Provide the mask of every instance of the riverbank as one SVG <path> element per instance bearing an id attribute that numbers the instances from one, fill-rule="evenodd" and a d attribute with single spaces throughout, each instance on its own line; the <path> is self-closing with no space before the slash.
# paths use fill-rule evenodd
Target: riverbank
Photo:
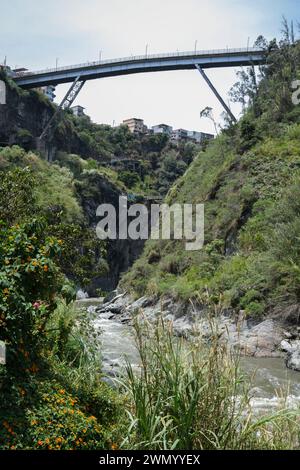
<path id="1" fill-rule="evenodd" d="M 282 448 L 285 435 L 295 436 L 300 398 L 300 374 L 285 367 L 283 357 L 268 358 L 244 356 L 239 359 L 238 354 L 232 354 L 216 334 L 209 341 L 196 335 L 195 327 L 188 333 L 186 328 L 187 320 L 183 318 L 175 318 L 173 324 L 177 324 L 177 339 L 167 316 L 162 320 L 160 311 L 153 312 L 151 321 L 149 299 L 139 299 L 127 305 L 128 297 L 125 293 L 119 295 L 100 306 L 89 306 L 87 310 L 99 335 L 101 344 L 103 380 L 109 383 L 129 400 L 127 410 L 131 423 L 131 429 L 121 447 L 128 448 L 166 448 L 173 448 L 175 441 L 177 448 L 213 448 L 218 444 L 205 441 L 211 431 L 218 433 L 218 439 L 224 436 L 218 422 L 230 426 L 230 442 L 223 444 L 229 448 Z M 241 437 L 235 433 L 241 426 L 244 430 Z M 289 443 L 288 448 L 298 445 L 293 437 L 293 444 Z M 180 441 L 187 435 L 188 443 Z M 186 432 L 182 433 L 180 429 L 186 425 Z M 195 416 L 188 425 L 189 416 Z"/>
<path id="2" fill-rule="evenodd" d="M 290 408 L 297 408 L 300 404 L 300 373 L 286 367 L 287 354 L 282 351 L 280 344 L 283 336 L 289 333 L 284 327 L 268 320 L 256 324 L 244 321 L 242 325 L 225 316 L 219 319 L 218 325 L 200 316 L 195 306 L 189 307 L 189 314 L 180 315 L 181 310 L 169 299 L 161 301 L 144 297 L 136 300 L 124 293 L 119 293 L 103 304 L 96 303 L 88 306 L 87 311 L 94 316 L 94 325 L 100 334 L 102 357 L 102 370 L 106 381 L 111 383 L 115 377 L 120 375 L 126 364 L 125 358 L 130 363 L 134 370 L 138 370 L 140 359 L 134 340 L 132 326 L 134 314 L 138 314 L 151 321 L 158 319 L 163 311 L 164 320 L 173 322 L 174 333 L 180 337 L 195 338 L 201 329 L 204 341 L 208 341 L 209 335 L 218 328 L 221 342 L 229 339 L 236 350 L 248 339 L 248 344 L 253 346 L 256 338 L 257 348 L 240 348 L 242 355 L 240 362 L 241 368 L 251 381 L 251 406 L 254 411 L 260 413 L 273 411 L 283 406 Z M 271 342 L 269 336 L 277 332 L 276 341 Z M 77 304 L 83 308 L 87 302 L 81 302 Z M 236 333 L 241 331 L 240 342 Z"/>
<path id="3" fill-rule="evenodd" d="M 138 313 L 151 321 L 161 316 L 168 321 L 172 321 L 175 335 L 187 337 L 198 335 L 207 341 L 212 335 L 218 334 L 221 343 L 225 342 L 232 348 L 239 351 L 242 356 L 261 358 L 283 358 L 288 368 L 300 371 L 300 361 L 298 357 L 300 353 L 300 346 L 299 327 L 270 318 L 257 321 L 245 318 L 244 312 L 240 311 L 238 316 L 234 317 L 221 313 L 214 316 L 208 316 L 203 306 L 192 303 L 175 302 L 170 296 L 162 299 L 145 296 L 135 300 L 128 294 L 115 291 L 116 295 L 112 295 L 101 305 L 94 306 L 98 316 L 124 324 L 130 324 L 134 315 Z"/>

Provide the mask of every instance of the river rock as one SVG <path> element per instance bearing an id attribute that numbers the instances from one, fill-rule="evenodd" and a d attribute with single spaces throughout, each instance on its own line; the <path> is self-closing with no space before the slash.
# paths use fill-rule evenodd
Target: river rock
<path id="1" fill-rule="evenodd" d="M 114 290 L 108 293 L 105 297 L 103 303 L 108 303 L 112 301 L 112 300 L 118 296 L 119 293 L 117 288 L 116 290 Z"/>
<path id="2" fill-rule="evenodd" d="M 282 340 L 280 344 L 280 347 L 282 351 L 287 352 L 291 352 L 293 348 L 292 348 L 291 344 L 287 341 L 286 340 Z"/>
<path id="3" fill-rule="evenodd" d="M 134 312 L 135 311 L 145 307 L 153 305 L 154 299 L 150 297 L 144 296 L 131 303 L 130 307 L 130 311 Z"/>
<path id="4" fill-rule="evenodd" d="M 248 356 L 259 357 L 282 357 L 284 352 L 288 353 L 288 367 L 294 368 L 298 367 L 296 351 L 300 351 L 300 341 L 292 339 L 292 335 L 287 335 L 285 330 L 278 321 L 271 318 L 258 322 L 249 321 L 242 310 L 237 317 L 233 316 L 231 311 L 209 319 L 203 306 L 185 302 L 180 302 L 168 296 L 162 299 L 156 297 L 144 296 L 136 300 L 126 293 L 119 293 L 101 306 L 97 308 L 98 315 L 109 315 L 108 319 L 113 318 L 122 323 L 130 323 L 135 314 L 140 313 L 141 319 L 145 318 L 149 321 L 155 321 L 161 316 L 167 321 L 172 321 L 174 333 L 178 336 L 188 337 L 192 335 L 201 335 L 205 341 L 209 341 L 211 337 L 217 334 L 220 341 Z"/>
<path id="5" fill-rule="evenodd" d="M 88 293 L 84 291 L 81 289 L 79 289 L 76 294 L 76 300 L 80 300 L 87 299 L 89 297 Z"/>
<path id="6" fill-rule="evenodd" d="M 267 319 L 253 326 L 247 324 L 240 333 L 238 341 L 241 352 L 246 355 L 258 357 L 280 357 L 281 355 L 279 348 L 280 343 L 282 339 L 282 328 L 271 319 Z"/>
<path id="7" fill-rule="evenodd" d="M 292 369 L 300 372 L 300 349 L 295 349 L 297 350 L 292 350 L 292 351 L 288 353 L 288 355 L 286 359 L 286 366 L 290 369 Z"/>

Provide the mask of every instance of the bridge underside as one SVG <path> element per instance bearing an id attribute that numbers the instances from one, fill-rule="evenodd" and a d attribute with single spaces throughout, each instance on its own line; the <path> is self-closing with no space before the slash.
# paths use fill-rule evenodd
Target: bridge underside
<path id="1" fill-rule="evenodd" d="M 54 114 L 45 127 L 39 139 L 40 143 L 50 133 L 55 124 L 56 118 L 62 108 L 66 107 L 70 107 L 79 92 L 86 81 L 101 78 L 119 76 L 140 73 L 198 69 L 204 79 L 228 114 L 231 121 L 235 122 L 236 120 L 230 109 L 215 88 L 203 70 L 209 68 L 232 67 L 240 66 L 257 65 L 265 62 L 265 51 L 256 49 L 247 50 L 239 49 L 196 52 L 179 52 L 175 54 L 163 54 L 152 56 L 142 56 L 83 64 L 72 66 L 46 70 L 35 72 L 27 72 L 14 76 L 14 79 L 20 87 L 30 89 L 50 85 L 54 86 L 65 83 L 73 83 Z"/>
<path id="2" fill-rule="evenodd" d="M 145 58 L 142 60 L 112 61 L 108 64 L 104 63 L 92 63 L 68 68 L 68 67 L 46 71 L 31 73 L 29 72 L 21 76 L 15 78 L 16 83 L 23 88 L 32 88 L 50 85 L 54 85 L 73 82 L 79 75 L 82 80 L 91 80 L 101 78 L 141 73 L 195 69 L 197 64 L 203 69 L 209 68 L 232 67 L 262 64 L 265 60 L 265 55 L 263 51 L 258 51 L 255 53 L 226 53 L 209 56 L 195 55 L 188 57 L 164 57 L 159 59 Z"/>

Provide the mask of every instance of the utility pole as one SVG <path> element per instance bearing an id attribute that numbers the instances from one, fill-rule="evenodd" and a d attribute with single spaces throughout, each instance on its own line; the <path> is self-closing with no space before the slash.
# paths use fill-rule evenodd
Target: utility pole
<path id="1" fill-rule="evenodd" d="M 56 71 L 58 67 L 58 64 L 59 58 L 56 58 Z"/>
<path id="2" fill-rule="evenodd" d="M 196 55 L 197 47 L 198 40 L 195 40 L 194 51 Z"/>
<path id="3" fill-rule="evenodd" d="M 150 45 L 146 44 L 145 53 L 146 58 L 147 58 L 148 52 L 148 46 Z"/>
<path id="4" fill-rule="evenodd" d="M 100 50 L 99 53 L 99 62 L 101 62 L 102 54 L 102 50 Z"/>

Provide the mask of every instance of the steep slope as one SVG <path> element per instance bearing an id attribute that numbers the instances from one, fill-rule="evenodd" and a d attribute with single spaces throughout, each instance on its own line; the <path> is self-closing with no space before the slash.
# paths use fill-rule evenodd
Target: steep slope
<path id="1" fill-rule="evenodd" d="M 292 80 L 300 76 L 300 44 L 290 44 L 285 40 L 278 46 L 272 42 L 268 58 L 268 67 L 261 71 L 262 79 L 257 92 L 253 77 L 253 70 L 247 77 L 247 84 L 251 83 L 252 89 L 247 91 L 251 103 L 245 115 L 237 125 L 225 130 L 205 152 L 200 153 L 187 171 L 169 192 L 166 200 L 170 203 L 205 203 L 205 245 L 202 250 L 191 252 L 185 251 L 182 241 L 148 241 L 143 256 L 122 280 L 122 285 L 139 295 L 145 293 L 170 294 L 186 299 L 194 298 L 213 304 L 221 302 L 222 308 L 237 310 L 243 309 L 251 317 L 267 314 L 278 314 L 293 321 L 298 321 L 300 313 L 300 180 L 300 107 L 292 103 Z"/>

